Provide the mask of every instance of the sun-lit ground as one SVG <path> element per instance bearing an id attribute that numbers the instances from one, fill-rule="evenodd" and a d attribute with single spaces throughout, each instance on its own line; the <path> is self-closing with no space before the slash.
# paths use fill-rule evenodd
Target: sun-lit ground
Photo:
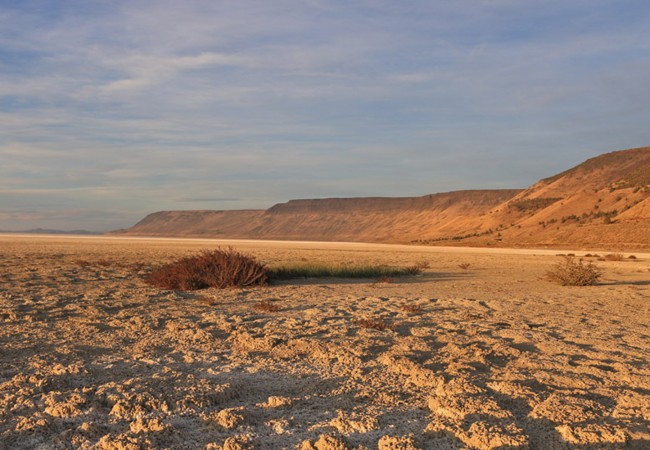
<path id="1" fill-rule="evenodd" d="M 353 244 L 0 236 L 0 448 L 297 448 L 529 448 L 649 448 L 650 437 L 650 255 L 635 253 L 636 259 L 594 262 L 605 271 L 600 285 L 587 287 L 564 287 L 543 280 L 545 270 L 558 261 L 557 251 L 461 249 Z M 406 266 L 428 261 L 429 267 L 422 276 L 382 280 L 299 280 L 261 288 L 183 292 L 155 289 L 141 279 L 149 266 L 203 249 L 229 244 L 269 264 L 310 261 Z"/>

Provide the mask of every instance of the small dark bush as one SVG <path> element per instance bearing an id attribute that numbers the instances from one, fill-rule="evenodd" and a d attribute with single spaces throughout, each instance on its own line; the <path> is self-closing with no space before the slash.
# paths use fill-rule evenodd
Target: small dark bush
<path id="1" fill-rule="evenodd" d="M 233 249 L 229 248 L 202 252 L 196 255 L 182 258 L 153 270 L 146 280 L 149 284 L 166 289 L 187 290 L 196 290 L 211 287 L 218 288 L 239 287 L 261 285 L 266 285 L 268 278 L 266 268 L 253 257 L 238 252 Z"/>
<path id="2" fill-rule="evenodd" d="M 609 261 L 623 261 L 624 259 L 624 255 L 620 253 L 611 253 L 605 255 L 604 258 Z"/>
<path id="3" fill-rule="evenodd" d="M 407 313 L 416 314 L 418 314 L 422 312 L 422 308 L 419 304 L 413 303 L 408 303 L 401 305 L 401 310 Z"/>
<path id="4" fill-rule="evenodd" d="M 428 269 L 431 267 L 429 261 L 423 260 L 414 265 L 413 267 L 418 269 L 421 271 Z"/>
<path id="5" fill-rule="evenodd" d="M 591 262 L 585 263 L 581 260 L 576 261 L 573 256 L 566 256 L 563 261 L 553 266 L 546 274 L 546 279 L 550 281 L 556 282 L 564 286 L 582 286 L 595 285 L 602 275 L 602 272 Z"/>
<path id="6" fill-rule="evenodd" d="M 458 267 L 464 270 L 468 270 L 470 266 L 470 263 L 462 263 L 458 265 Z"/>

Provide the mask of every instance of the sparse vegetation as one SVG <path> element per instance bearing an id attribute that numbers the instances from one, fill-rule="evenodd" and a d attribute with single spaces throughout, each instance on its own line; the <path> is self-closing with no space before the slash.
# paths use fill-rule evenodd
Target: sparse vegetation
<path id="1" fill-rule="evenodd" d="M 430 264 L 426 261 L 407 267 L 393 267 L 381 265 L 357 265 L 330 263 L 310 263 L 304 261 L 282 265 L 271 268 L 265 266 L 254 258 L 229 248 L 202 252 L 197 255 L 182 258 L 154 269 L 145 279 L 148 283 L 161 288 L 181 290 L 196 290 L 210 287 L 219 288 L 255 286 L 265 285 L 271 280 L 285 280 L 299 278 L 376 278 L 378 283 L 392 283 L 394 277 L 419 275 Z"/>
<path id="2" fill-rule="evenodd" d="M 619 253 L 609 253 L 611 254 L 606 254 L 604 257 L 605 260 L 610 261 L 623 261 L 625 258 L 623 254 Z"/>
<path id="3" fill-rule="evenodd" d="M 470 263 L 465 262 L 465 263 L 458 264 L 458 267 L 463 270 L 468 270 L 470 266 Z"/>
<path id="4" fill-rule="evenodd" d="M 575 167 L 548 178 L 541 180 L 549 184 L 565 176 L 581 172 L 587 173 L 610 166 L 614 166 L 628 164 L 631 157 L 640 152 L 645 152 L 646 149 L 641 148 L 625 151 L 612 152 L 592 158 Z M 645 158 L 638 158 L 638 163 L 635 171 L 628 174 L 613 187 L 619 189 L 630 186 L 639 185 L 646 185 L 650 184 L 650 162 Z"/>
<path id="5" fill-rule="evenodd" d="M 564 256 L 564 260 L 558 263 L 546 272 L 546 279 L 553 282 L 556 282 L 564 286 L 587 286 L 596 284 L 601 277 L 602 273 L 599 268 L 590 262 L 586 263 L 581 260 L 577 260 L 572 256 Z"/>
<path id="6" fill-rule="evenodd" d="M 430 244 L 434 242 L 449 241 L 459 241 L 475 237 L 480 237 L 488 235 L 495 234 L 493 229 L 486 230 L 486 231 L 448 237 L 444 237 L 428 239 L 424 239 L 414 240 L 410 242 L 412 243 L 424 245 Z M 491 246 L 491 243 L 486 244 Z"/>
<path id="7" fill-rule="evenodd" d="M 557 223 L 558 221 L 558 220 L 554 218 L 547 221 L 541 221 L 537 223 L 542 226 L 544 229 L 547 225 L 551 225 Z"/>
<path id="8" fill-rule="evenodd" d="M 563 216 L 561 219 L 561 223 L 563 223 L 571 221 L 579 222 L 580 220 L 580 219 L 577 215 L 573 214 L 568 216 Z"/>
<path id="9" fill-rule="evenodd" d="M 407 267 L 394 267 L 386 266 L 338 264 L 310 263 L 301 263 L 297 264 L 287 264 L 269 269 L 269 278 L 282 280 L 300 278 L 370 278 L 379 279 L 404 276 L 411 276 L 420 274 L 423 270 L 421 265 L 415 265 Z"/>
<path id="10" fill-rule="evenodd" d="M 603 218 L 603 223 L 608 224 L 615 223 L 614 219 L 619 213 L 619 211 L 615 209 L 616 210 L 604 211 L 595 211 L 585 212 L 578 216 L 574 214 L 566 216 L 563 216 L 560 220 L 562 224 L 569 222 L 574 222 L 580 224 L 590 223 L 595 219 Z M 594 210 L 598 210 L 598 205 L 594 205 Z"/>
<path id="11" fill-rule="evenodd" d="M 526 199 L 511 203 L 509 206 L 521 212 L 535 211 L 546 207 L 562 199 L 558 197 L 550 198 L 538 198 Z"/>
<path id="12" fill-rule="evenodd" d="M 168 264 L 163 265 L 153 270 L 146 279 L 149 284 L 166 289 L 191 290 L 196 290 L 210 287 L 221 288 L 265 285 L 268 280 L 268 274 L 266 268 L 253 257 L 238 252 L 231 248 L 226 249 L 207 250 L 193 256 L 184 257 Z"/>

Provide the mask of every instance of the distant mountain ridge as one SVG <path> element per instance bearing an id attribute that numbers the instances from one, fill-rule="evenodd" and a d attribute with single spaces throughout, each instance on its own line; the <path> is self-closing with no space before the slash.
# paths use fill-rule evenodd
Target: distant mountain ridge
<path id="1" fill-rule="evenodd" d="M 105 233 L 100 232 L 96 232 L 85 230 L 62 230 L 54 229 L 34 228 L 36 229 L 22 230 L 17 231 L 15 230 L 0 230 L 0 233 L 13 234 L 37 234 L 60 235 L 101 235 Z"/>
<path id="2" fill-rule="evenodd" d="M 428 195 L 420 197 L 386 198 L 377 197 L 365 198 L 341 198 L 293 200 L 275 205 L 267 210 L 201 211 L 164 211 L 150 214 L 133 227 L 119 234 L 150 236 L 213 237 L 232 238 L 295 240 L 394 242 L 407 242 L 416 238 L 433 226 L 455 228 L 449 223 L 464 215 L 474 216 L 485 212 L 516 194 L 520 190 L 495 190 L 491 191 L 460 191 Z"/>
<path id="3" fill-rule="evenodd" d="M 131 228 L 111 233 L 134 236 L 161 236 L 299 240 L 379 242 L 434 244 L 520 246 L 564 246 L 650 248 L 650 146 L 604 154 L 558 174 L 541 180 L 527 189 L 485 190 L 458 191 L 414 197 L 386 197 L 303 199 L 277 204 L 266 210 L 202 211 L 164 211 L 150 214 Z"/>

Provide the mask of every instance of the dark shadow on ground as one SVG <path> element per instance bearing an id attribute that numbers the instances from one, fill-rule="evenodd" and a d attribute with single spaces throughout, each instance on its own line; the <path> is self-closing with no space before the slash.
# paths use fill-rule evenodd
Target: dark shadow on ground
<path id="1" fill-rule="evenodd" d="M 387 277 L 390 281 L 386 282 L 381 278 L 297 278 L 285 280 L 272 280 L 269 286 L 304 285 L 321 285 L 325 284 L 344 285 L 356 285 L 360 284 L 364 285 L 373 284 L 381 285 L 384 284 L 388 285 L 393 284 L 412 284 L 433 281 L 450 281 L 471 278 L 471 274 L 465 273 L 441 272 L 429 272 L 421 275 L 396 277 Z"/>
<path id="2" fill-rule="evenodd" d="M 601 282 L 597 283 L 597 286 L 623 286 L 627 285 L 632 286 L 650 286 L 650 280 L 642 280 L 638 281 L 611 281 Z"/>

